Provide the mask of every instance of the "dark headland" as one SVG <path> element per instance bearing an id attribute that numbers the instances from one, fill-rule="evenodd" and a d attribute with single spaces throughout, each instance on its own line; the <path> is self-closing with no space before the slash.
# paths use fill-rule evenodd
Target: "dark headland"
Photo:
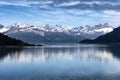
<path id="1" fill-rule="evenodd" d="M 6 35 L 0 33 L 0 46 L 36 46 L 33 44 L 26 43 L 20 40 L 14 39 L 10 37 L 9 37 Z M 41 46 L 43 45 L 38 45 Z"/>
<path id="2" fill-rule="evenodd" d="M 100 36 L 97 38 L 93 40 L 87 39 L 80 41 L 80 43 L 85 43 L 89 44 L 93 43 L 98 44 L 103 44 L 116 43 L 120 43 L 120 27 L 116 28 L 111 32 L 104 35 Z"/>

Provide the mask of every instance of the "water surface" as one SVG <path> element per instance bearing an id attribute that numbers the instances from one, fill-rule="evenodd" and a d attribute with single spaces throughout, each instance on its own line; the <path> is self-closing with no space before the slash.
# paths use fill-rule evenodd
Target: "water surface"
<path id="1" fill-rule="evenodd" d="M 0 80 L 120 80 L 120 45 L 94 45 L 74 44 L 58 44 L 56 45 L 48 45 L 41 47 L 0 47 Z"/>

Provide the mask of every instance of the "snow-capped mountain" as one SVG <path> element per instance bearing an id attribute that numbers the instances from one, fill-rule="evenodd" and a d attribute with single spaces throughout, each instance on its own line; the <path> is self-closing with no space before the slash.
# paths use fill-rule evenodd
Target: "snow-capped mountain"
<path id="1" fill-rule="evenodd" d="M 0 33 L 3 33 L 9 30 L 10 28 L 11 27 L 7 27 L 1 24 L 0 25 Z"/>
<path id="2" fill-rule="evenodd" d="M 79 26 L 81 27 L 64 27 L 60 25 L 57 25 L 53 26 L 46 24 L 48 25 L 42 26 L 36 26 L 29 24 L 23 24 L 18 23 L 11 25 L 8 27 L 4 27 L 0 28 L 0 32 L 5 34 L 11 37 L 16 38 L 22 40 L 26 42 L 33 43 L 51 42 L 79 42 L 79 41 L 87 38 L 89 39 L 93 39 L 99 36 L 107 33 L 112 31 L 113 29 L 113 27 L 107 23 L 103 24 L 99 24 L 94 26 L 95 27 L 92 27 L 88 25 L 84 26 L 86 27 Z"/>

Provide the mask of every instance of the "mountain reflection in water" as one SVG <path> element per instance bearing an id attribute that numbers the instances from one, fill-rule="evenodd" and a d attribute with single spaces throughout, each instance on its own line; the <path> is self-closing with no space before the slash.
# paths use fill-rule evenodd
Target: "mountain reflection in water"
<path id="1" fill-rule="evenodd" d="M 49 45 L 51 46 L 37 47 L 0 47 L 0 79 L 7 80 L 8 77 L 9 78 L 13 80 L 17 79 L 18 80 L 24 80 L 22 79 L 28 80 L 32 78 L 33 79 L 37 80 L 36 77 L 40 80 L 44 79 L 50 80 L 49 78 L 51 78 L 53 80 L 62 80 L 66 79 L 71 80 L 80 80 L 78 79 L 88 80 L 89 78 L 95 80 L 107 79 L 108 80 L 115 80 L 113 79 L 119 80 L 120 72 L 119 68 L 120 66 L 120 59 L 119 61 L 120 55 L 120 45 L 68 45 L 70 46 L 54 45 L 55 46 Z M 45 77 L 49 75 L 48 79 Z M 14 70 L 12 71 L 11 68 L 12 70 L 14 66 Z M 8 71 L 8 70 L 12 72 L 10 73 Z M 52 75 L 57 75 L 55 76 Z"/>
<path id="2" fill-rule="evenodd" d="M 77 48 L 73 46 L 74 47 L 62 47 L 64 48 L 60 47 L 61 48 L 57 47 L 47 47 L 43 48 L 39 47 L 35 47 L 23 48 L 22 47 L 16 48 L 10 48 L 8 47 L 0 48 L 0 60 L 8 58 L 14 61 L 21 62 L 21 61 L 24 62 L 29 62 L 34 61 L 45 62 L 51 60 L 59 60 L 63 59 L 70 60 L 75 58 L 82 59 L 86 60 L 93 59 L 100 61 L 108 61 L 114 58 L 115 57 L 119 59 L 120 57 L 119 51 L 120 52 L 119 46 L 108 46 L 98 47 L 100 46 L 93 47 L 95 46 L 89 47 L 90 46 L 86 47 L 77 47 Z"/>

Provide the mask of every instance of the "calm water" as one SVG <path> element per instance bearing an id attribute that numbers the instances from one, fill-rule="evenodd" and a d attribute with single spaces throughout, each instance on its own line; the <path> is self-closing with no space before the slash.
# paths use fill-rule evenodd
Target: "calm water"
<path id="1" fill-rule="evenodd" d="M 120 80 L 120 45 L 94 45 L 68 44 L 64 45 L 47 45 L 43 47 L 0 47 L 0 80 Z"/>

